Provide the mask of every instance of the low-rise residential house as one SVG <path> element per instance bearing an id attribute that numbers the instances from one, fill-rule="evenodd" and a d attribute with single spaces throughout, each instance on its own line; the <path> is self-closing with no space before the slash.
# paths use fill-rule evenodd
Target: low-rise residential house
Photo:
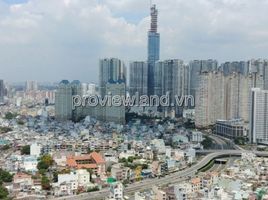
<path id="1" fill-rule="evenodd" d="M 180 183 L 182 184 L 177 184 L 173 186 L 168 187 L 165 191 L 167 195 L 167 199 L 171 200 L 175 200 L 179 199 L 180 200 L 184 200 L 191 199 L 192 195 L 192 187 L 190 183 Z"/>
<path id="2" fill-rule="evenodd" d="M 119 182 L 115 182 L 110 184 L 110 189 L 109 200 L 123 200 L 124 196 L 123 193 L 124 191 L 123 184 Z"/>
<path id="3" fill-rule="evenodd" d="M 39 157 L 41 155 L 41 151 L 42 147 L 41 145 L 37 143 L 34 143 L 30 145 L 30 155 L 33 156 Z"/>
<path id="4" fill-rule="evenodd" d="M 155 200 L 168 200 L 166 192 L 157 187 L 153 187 L 152 189 L 155 195 Z"/>
<path id="5" fill-rule="evenodd" d="M 202 132 L 194 131 L 190 133 L 190 138 L 192 142 L 197 143 L 201 143 L 203 140 L 203 136 Z"/>
<path id="6" fill-rule="evenodd" d="M 53 159 L 57 166 L 60 167 L 66 167 L 67 163 L 67 157 L 65 153 L 58 152 L 54 154 L 53 155 Z"/>
<path id="7" fill-rule="evenodd" d="M 15 174 L 13 178 L 13 192 L 20 191 L 31 191 L 32 188 L 34 183 L 31 175 L 25 173 L 19 172 Z"/>
<path id="8" fill-rule="evenodd" d="M 131 169 L 127 167 L 124 167 L 122 164 L 118 163 L 120 164 L 116 164 L 112 166 L 111 171 L 111 176 L 117 180 L 118 181 L 122 181 L 128 179 L 130 177 Z"/>
<path id="9" fill-rule="evenodd" d="M 125 151 L 124 151 L 119 154 L 119 158 L 122 159 L 123 158 L 128 159 L 130 157 L 135 157 L 136 153 L 134 150 L 127 150 Z"/>
<path id="10" fill-rule="evenodd" d="M 192 192 L 197 192 L 201 189 L 202 185 L 201 179 L 197 177 L 198 178 L 193 178 L 191 181 L 192 188 Z"/>
<path id="11" fill-rule="evenodd" d="M 77 188 L 78 190 L 77 182 L 73 181 L 68 181 L 70 182 L 65 181 L 67 182 L 63 182 L 59 184 L 53 184 L 54 197 L 55 196 L 63 196 L 72 195 L 76 194 Z"/>
<path id="12" fill-rule="evenodd" d="M 37 158 L 36 156 L 24 156 L 22 161 L 22 165 L 21 167 L 26 171 L 31 172 L 33 173 L 38 171 L 37 166 L 38 163 Z"/>
<path id="13" fill-rule="evenodd" d="M 89 187 L 91 185 L 90 178 L 90 173 L 85 169 L 78 169 L 77 171 L 76 169 L 76 173 L 78 178 L 78 186 L 81 187 L 85 188 L 85 189 Z"/>
<path id="14" fill-rule="evenodd" d="M 103 158 L 99 153 L 95 152 L 92 152 L 94 153 L 84 155 L 76 156 L 68 156 L 67 159 L 67 166 L 71 168 L 80 169 L 90 169 L 97 175 L 101 177 L 104 177 L 105 175 L 105 162 Z"/>
<path id="15" fill-rule="evenodd" d="M 54 193 L 55 196 L 70 195 L 75 194 L 78 188 L 78 177 L 76 173 L 72 172 L 69 174 L 58 174 L 58 181 L 57 183 L 53 183 L 53 187 Z"/>

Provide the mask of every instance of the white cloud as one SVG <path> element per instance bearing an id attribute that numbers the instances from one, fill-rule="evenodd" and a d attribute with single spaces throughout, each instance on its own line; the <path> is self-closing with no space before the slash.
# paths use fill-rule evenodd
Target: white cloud
<path id="1" fill-rule="evenodd" d="M 19 81 L 27 79 L 50 80 L 56 81 L 64 78 L 71 79 L 80 79 L 84 81 L 97 81 L 98 65 L 99 58 L 106 57 L 118 57 L 124 59 L 127 65 L 129 60 L 145 60 L 147 56 L 147 31 L 149 27 L 149 1 L 137 0 L 31 0 L 23 4 L 9 5 L 0 0 L 0 66 L 2 78 L 14 81 Z M 159 10 L 159 30 L 161 34 L 161 58 L 180 58 L 185 60 L 214 58 L 224 60 L 248 59 L 252 57 L 265 57 L 268 46 L 268 16 L 267 12 L 268 6 L 268 0 L 181 0 L 154 0 Z"/>

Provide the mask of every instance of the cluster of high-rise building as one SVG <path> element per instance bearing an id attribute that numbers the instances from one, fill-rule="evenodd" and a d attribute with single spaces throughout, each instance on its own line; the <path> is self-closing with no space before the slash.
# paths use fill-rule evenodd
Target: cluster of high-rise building
<path id="1" fill-rule="evenodd" d="M 198 79 L 195 93 L 196 97 L 195 118 L 195 123 L 197 127 L 207 127 L 211 125 L 214 125 L 217 120 L 229 120 L 230 122 L 237 119 L 241 119 L 243 121 L 246 131 L 244 131 L 244 137 L 248 137 L 250 142 L 255 143 L 268 143 L 268 135 L 265 127 L 268 125 L 268 120 L 266 120 L 268 115 L 265 111 L 267 107 L 268 100 L 264 98 L 267 91 L 267 86 L 268 76 L 267 72 L 268 68 L 268 60 L 258 59 L 259 60 L 254 60 L 239 62 L 228 62 L 223 64 L 215 69 L 204 71 L 200 70 L 197 74 Z M 193 73 L 190 79 L 194 79 Z"/>
<path id="2" fill-rule="evenodd" d="M 26 92 L 37 91 L 38 89 L 38 85 L 37 81 L 26 81 L 25 86 L 25 90 Z"/>
<path id="3" fill-rule="evenodd" d="M 158 11 L 154 4 L 151 8 L 151 24 L 148 34 L 148 54 L 147 61 L 134 61 L 129 64 L 129 87 L 126 86 L 127 82 L 127 72 L 125 64 L 122 60 L 115 58 L 107 58 L 99 60 L 99 95 L 103 97 L 108 94 L 119 94 L 125 97 L 127 89 L 130 96 L 139 95 L 155 96 L 170 95 L 170 107 L 158 107 L 157 110 L 165 114 L 162 116 L 182 116 L 184 108 L 195 108 L 195 124 L 197 128 L 204 128 L 215 124 L 217 120 L 235 120 L 240 119 L 246 124 L 248 131 L 247 136 L 258 135 L 258 130 L 256 127 L 260 120 L 256 120 L 256 113 L 259 109 L 263 111 L 267 100 L 260 100 L 260 96 L 266 94 L 265 92 L 252 91 L 252 88 L 258 88 L 262 90 L 268 90 L 268 61 L 263 59 L 244 61 L 227 62 L 219 64 L 217 60 L 212 59 L 204 60 L 192 60 L 188 64 L 179 59 L 160 60 L 160 35 L 157 29 L 157 23 Z M 124 123 L 125 117 L 125 109 L 123 104 L 121 107 L 105 107 L 97 106 L 94 108 L 79 108 L 74 111 L 71 108 L 71 95 L 85 94 L 85 92 L 77 92 L 72 83 L 67 83 L 64 81 L 60 83 L 56 98 L 56 117 L 59 119 L 79 119 L 87 115 L 92 115 L 98 119 L 112 121 L 118 123 Z M 195 100 L 195 105 L 177 107 L 174 96 L 182 97 L 190 94 Z M 262 132 L 265 132 L 264 125 L 268 124 L 268 120 L 266 121 L 266 113 L 262 120 Z M 263 139 L 253 136 L 250 137 L 252 142 L 263 141 Z M 261 101 L 257 105 L 255 99 Z M 79 85 L 79 90 L 84 86 Z M 82 89 L 82 91 L 87 91 L 87 89 Z"/>

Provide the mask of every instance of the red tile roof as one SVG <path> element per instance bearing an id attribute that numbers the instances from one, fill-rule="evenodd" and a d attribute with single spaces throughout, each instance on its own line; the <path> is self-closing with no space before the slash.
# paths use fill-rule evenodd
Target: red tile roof
<path id="1" fill-rule="evenodd" d="M 76 156 L 71 156 L 67 157 L 67 164 L 69 167 L 82 168 L 97 168 L 98 165 L 106 163 L 102 157 L 99 153 L 95 152 L 92 152 L 91 154 Z M 82 160 L 87 160 L 90 162 L 88 163 L 83 163 L 79 164 L 78 161 L 84 161 Z"/>

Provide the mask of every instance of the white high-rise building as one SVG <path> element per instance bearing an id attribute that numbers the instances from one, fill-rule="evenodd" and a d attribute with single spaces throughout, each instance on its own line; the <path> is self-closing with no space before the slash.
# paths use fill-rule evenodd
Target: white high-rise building
<path id="1" fill-rule="evenodd" d="M 224 96 L 226 100 L 225 105 L 225 115 L 224 119 L 228 120 L 241 118 L 246 121 L 248 121 L 248 98 L 250 91 L 249 83 L 250 79 L 248 76 L 245 76 L 240 73 L 233 72 L 233 73 L 225 77 L 225 87 Z"/>
<path id="2" fill-rule="evenodd" d="M 251 143 L 264 144 L 268 144 L 268 90 L 262 90 L 259 88 L 253 88 L 252 91 L 251 95 L 252 97 L 251 102 L 250 123 L 250 131 L 249 138 Z"/>
<path id="3" fill-rule="evenodd" d="M 203 73 L 200 75 L 200 79 L 199 86 L 196 92 L 196 96 L 195 119 L 195 123 L 197 127 L 206 127 L 210 125 L 213 125 L 217 119 L 221 119 L 224 118 L 224 106 L 225 102 L 224 95 L 224 81 L 225 81 L 223 73 L 219 72 L 210 72 L 208 73 Z"/>
<path id="4" fill-rule="evenodd" d="M 90 83 L 89 82 L 88 87 L 87 94 L 90 95 L 95 95 L 96 93 L 96 84 Z"/>
<path id="5" fill-rule="evenodd" d="M 38 83 L 35 81 L 26 81 L 25 88 L 26 92 L 33 91 L 39 90 L 38 89 Z"/>

